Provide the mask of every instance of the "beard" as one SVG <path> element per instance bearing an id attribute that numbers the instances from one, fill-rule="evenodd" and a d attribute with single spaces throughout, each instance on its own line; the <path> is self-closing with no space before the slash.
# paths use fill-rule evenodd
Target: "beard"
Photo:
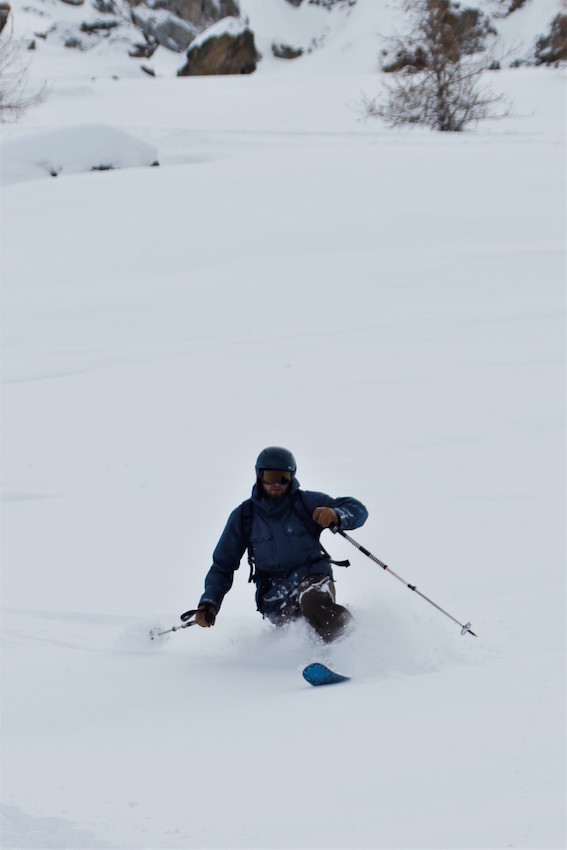
<path id="1" fill-rule="evenodd" d="M 281 488 L 280 491 L 272 492 L 267 490 L 263 486 L 263 495 L 267 500 L 269 504 L 277 504 L 286 496 L 289 491 L 289 485 Z"/>
<path id="2" fill-rule="evenodd" d="M 270 504 L 274 504 L 279 503 L 285 495 L 287 491 L 281 491 L 280 493 L 276 493 L 268 495 L 267 497 L 268 501 Z"/>

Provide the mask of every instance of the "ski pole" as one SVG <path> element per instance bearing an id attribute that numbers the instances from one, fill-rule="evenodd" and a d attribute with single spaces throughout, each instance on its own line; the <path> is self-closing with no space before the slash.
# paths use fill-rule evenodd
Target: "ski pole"
<path id="1" fill-rule="evenodd" d="M 388 572 L 404 584 L 411 590 L 415 592 L 438 610 L 444 614 L 461 627 L 461 636 L 469 633 L 477 638 L 477 636 L 471 629 L 472 622 L 463 624 L 433 601 L 418 590 L 416 586 L 411 584 L 400 576 L 363 546 L 346 533 L 337 525 L 329 527 L 332 533 L 340 535 L 353 545 L 383 569 Z"/>
<path id="2" fill-rule="evenodd" d="M 186 612 L 181 615 L 182 624 L 173 626 L 169 629 L 162 631 L 157 631 L 154 629 L 150 630 L 149 635 L 151 640 L 153 640 L 157 637 L 196 625 L 196 622 L 194 616 L 197 612 L 197 608 Z"/>

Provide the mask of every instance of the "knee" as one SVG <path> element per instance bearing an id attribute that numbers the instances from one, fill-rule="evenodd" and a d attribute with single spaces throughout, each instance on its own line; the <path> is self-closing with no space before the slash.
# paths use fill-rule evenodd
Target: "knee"
<path id="1" fill-rule="evenodd" d="M 336 595 L 334 583 L 331 578 L 326 576 L 317 575 L 308 577 L 301 582 L 298 589 L 298 599 L 300 606 L 303 606 L 303 600 L 309 596 L 321 598 L 328 597 L 334 602 L 336 599 Z"/>

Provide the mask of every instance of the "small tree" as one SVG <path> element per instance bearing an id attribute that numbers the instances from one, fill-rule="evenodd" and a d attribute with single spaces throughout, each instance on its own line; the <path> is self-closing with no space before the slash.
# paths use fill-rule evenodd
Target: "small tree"
<path id="1" fill-rule="evenodd" d="M 396 39 L 396 60 L 383 70 L 393 72 L 396 81 L 386 85 L 387 97 L 384 103 L 366 98 L 363 102 L 363 108 L 367 116 L 380 116 L 393 126 L 422 124 L 437 130 L 459 132 L 470 123 L 488 117 L 494 104 L 503 101 L 480 84 L 480 76 L 490 65 L 486 60 L 471 58 L 483 50 L 483 38 L 494 31 L 477 10 L 466 9 L 458 13 L 450 0 L 414 0 L 411 6 L 415 13 L 415 28 L 406 39 Z"/>
<path id="2" fill-rule="evenodd" d="M 27 73 L 27 67 L 22 58 L 23 45 L 20 41 L 14 38 L 12 21 L 10 15 L 10 20 L 3 28 L 0 35 L 0 122 L 16 119 L 30 107 L 39 103 L 44 99 L 47 87 L 30 88 Z"/>

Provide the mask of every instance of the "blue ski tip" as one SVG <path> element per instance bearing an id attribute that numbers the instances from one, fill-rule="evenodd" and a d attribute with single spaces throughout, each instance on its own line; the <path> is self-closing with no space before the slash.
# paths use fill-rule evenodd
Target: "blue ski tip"
<path id="1" fill-rule="evenodd" d="M 308 683 L 314 686 L 327 685 L 347 681 L 351 678 L 340 674 L 331 670 L 321 663 L 311 663 L 303 671 L 303 676 Z"/>

